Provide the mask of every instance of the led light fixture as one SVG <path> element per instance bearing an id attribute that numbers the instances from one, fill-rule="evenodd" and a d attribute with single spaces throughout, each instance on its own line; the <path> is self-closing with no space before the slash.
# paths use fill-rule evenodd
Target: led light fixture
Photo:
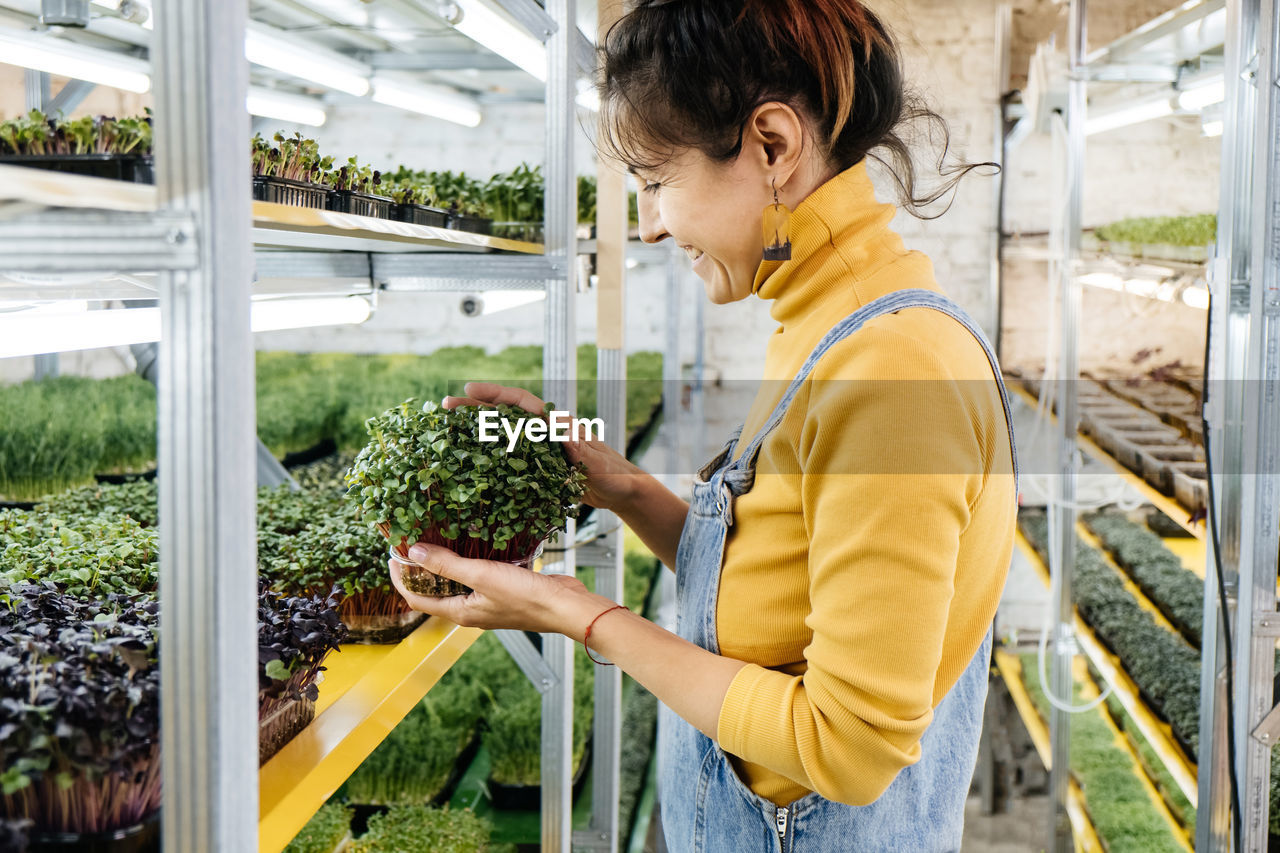
<path id="1" fill-rule="evenodd" d="M 356 96 L 363 96 L 369 92 L 369 68 L 336 52 L 315 46 L 297 43 L 272 28 L 251 21 L 246 32 L 245 56 L 252 63 L 273 69 L 289 75 Z"/>
<path id="2" fill-rule="evenodd" d="M 115 309 L 88 311 L 86 303 L 73 301 L 19 310 L 0 310 L 0 358 L 93 349 L 159 341 L 161 336 L 160 308 Z M 361 295 L 307 299 L 278 299 L 252 302 L 251 326 L 254 333 L 305 327 L 363 323 L 371 314 L 371 303 Z"/>
<path id="3" fill-rule="evenodd" d="M 475 127 L 481 122 L 481 110 L 477 102 L 445 87 L 403 82 L 377 76 L 373 82 L 372 100 L 382 104 L 443 119 L 468 127 Z"/>
<path id="4" fill-rule="evenodd" d="M 1086 119 L 1086 135 L 1092 135 L 1154 119 L 1170 116 L 1174 113 L 1174 106 L 1170 98 L 1163 97 L 1090 116 Z"/>
<path id="5" fill-rule="evenodd" d="M 1189 89 L 1180 93 L 1177 99 L 1178 107 L 1183 110 L 1191 112 L 1198 112 L 1208 106 L 1223 102 L 1225 98 L 1225 82 L 1221 79 Z"/>
<path id="6" fill-rule="evenodd" d="M 539 80 L 546 81 L 546 47 L 522 29 L 494 10 L 481 0 L 454 0 L 462 13 L 460 21 L 453 24 L 457 30 L 479 44 L 511 62 Z"/>
<path id="7" fill-rule="evenodd" d="M 326 113 L 323 103 L 313 98 L 251 87 L 246 98 L 246 104 L 249 114 L 272 118 L 291 123 L 319 127 L 326 122 Z"/>
<path id="8" fill-rule="evenodd" d="M 1222 135 L 1224 131 L 1224 123 L 1222 120 L 1206 121 L 1202 125 L 1202 134 L 1206 137 L 1218 137 Z"/>
<path id="9" fill-rule="evenodd" d="M 546 295 L 545 290 L 495 290 L 469 295 L 463 298 L 460 304 L 460 310 L 466 317 L 479 317 L 514 308 L 526 306 L 545 299 Z"/>
<path id="10" fill-rule="evenodd" d="M 146 93 L 150 88 L 149 63 L 144 60 L 68 41 L 47 35 L 6 28 L 0 30 L 0 62 L 137 93 Z"/>

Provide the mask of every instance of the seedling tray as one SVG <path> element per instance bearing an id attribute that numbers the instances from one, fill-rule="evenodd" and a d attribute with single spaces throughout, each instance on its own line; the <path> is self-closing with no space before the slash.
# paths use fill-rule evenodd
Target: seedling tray
<path id="1" fill-rule="evenodd" d="M 427 614 L 411 610 L 401 613 L 386 615 L 344 614 L 343 621 L 349 630 L 347 642 L 361 644 L 376 645 L 398 643 L 415 630 L 427 618 Z"/>
<path id="2" fill-rule="evenodd" d="M 450 213 L 447 225 L 450 229 L 485 235 L 491 234 L 493 223 L 492 219 Z"/>
<path id="3" fill-rule="evenodd" d="M 136 825 L 116 830 L 94 833 L 43 832 L 35 831 L 30 832 L 28 850 L 32 853 L 153 853 L 160 850 L 160 816 L 158 812 L 150 818 Z"/>
<path id="4" fill-rule="evenodd" d="M 1206 467 L 1202 461 L 1198 463 L 1171 463 L 1170 467 L 1172 472 L 1176 500 L 1194 515 L 1202 514 L 1206 509 L 1207 495 Z"/>
<path id="5" fill-rule="evenodd" d="M 0 156 L 0 164 L 21 166 L 143 184 L 154 184 L 154 161 L 150 155 L 125 154 L 65 154 L 61 155 L 10 155 Z"/>
<path id="6" fill-rule="evenodd" d="M 311 183 L 269 176 L 254 176 L 253 181 L 253 200 L 317 209 L 325 209 L 327 197 L 330 191 L 327 187 Z"/>
<path id="7" fill-rule="evenodd" d="M 448 219 L 448 214 L 445 210 L 423 205 L 413 204 L 394 204 L 392 210 L 392 218 L 399 221 L 430 227 L 447 227 Z"/>
<path id="8" fill-rule="evenodd" d="M 1167 449 L 1147 449 L 1141 454 L 1143 478 L 1151 485 L 1166 496 L 1174 496 L 1173 474 L 1169 463 L 1184 462 L 1203 462 L 1203 453 L 1196 449 L 1181 444 Z"/>
<path id="9" fill-rule="evenodd" d="M 259 722 L 259 765 L 266 763 L 269 759 L 308 725 L 315 718 L 315 704 L 312 700 L 305 698 L 285 703 Z"/>
<path id="10" fill-rule="evenodd" d="M 328 209 L 338 212 L 387 219 L 391 218 L 392 199 L 380 196 L 344 190 L 330 190 L 328 196 Z"/>

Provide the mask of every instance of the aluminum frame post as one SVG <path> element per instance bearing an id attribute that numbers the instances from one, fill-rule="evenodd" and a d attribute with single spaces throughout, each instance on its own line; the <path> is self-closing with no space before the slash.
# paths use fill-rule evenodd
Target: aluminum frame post
<path id="1" fill-rule="evenodd" d="M 1235 638 L 1235 737 L 1242 827 L 1242 850 L 1257 851 L 1267 850 L 1271 756 L 1275 737 L 1258 726 L 1272 710 L 1276 654 L 1274 634 L 1259 629 L 1261 617 L 1276 618 L 1277 547 L 1280 543 L 1280 218 L 1280 143 L 1275 136 L 1280 130 L 1280 33 L 1276 0 L 1262 0 L 1258 7 L 1256 73 L 1248 86 L 1257 102 L 1253 141 L 1254 173 L 1250 196 L 1252 230 L 1248 351 L 1245 364 L 1244 455 L 1240 545 L 1240 577 Z"/>
<path id="2" fill-rule="evenodd" d="M 1051 582 L 1052 613 L 1056 622 L 1050 680 L 1053 693 L 1065 701 L 1072 700 L 1072 664 L 1075 652 L 1073 586 L 1076 544 L 1076 525 L 1077 431 L 1078 330 L 1081 307 L 1081 286 L 1074 275 L 1080 247 L 1087 98 L 1087 83 L 1083 66 L 1087 41 L 1087 0 L 1071 0 L 1068 42 L 1070 75 L 1067 113 L 1066 168 L 1066 200 L 1061 247 L 1061 346 L 1057 388 L 1058 421 L 1060 426 L 1056 506 L 1051 508 L 1055 533 L 1051 546 L 1057 559 Z M 1070 780 L 1069 754 L 1070 715 L 1056 706 L 1050 714 L 1052 761 L 1050 776 L 1050 798 L 1052 806 L 1048 848 L 1056 853 L 1066 853 L 1074 849 L 1067 808 Z"/>
<path id="3" fill-rule="evenodd" d="M 1209 422 L 1210 470 L 1214 473 L 1215 495 L 1214 519 L 1221 551 L 1216 554 L 1212 535 L 1207 536 L 1202 639 L 1198 797 L 1195 849 L 1209 853 L 1226 853 L 1232 849 L 1231 800 L 1227 734 L 1225 649 L 1215 564 L 1221 560 L 1227 597 L 1227 623 L 1236 625 L 1235 634 L 1244 626 L 1234 616 L 1240 566 L 1245 429 L 1243 396 L 1250 323 L 1249 304 L 1252 234 L 1253 139 L 1256 120 L 1256 96 L 1243 77 L 1257 46 L 1259 0 L 1228 0 L 1224 65 L 1225 93 L 1217 247 L 1209 278 L 1213 296 L 1210 317 L 1210 351 L 1205 370 L 1211 386 L 1205 414 Z"/>
<path id="4" fill-rule="evenodd" d="M 158 6 L 152 56 L 155 83 L 157 188 L 161 211 L 189 213 L 196 227 L 173 230 L 172 241 L 197 245 L 197 267 L 160 273 L 158 290 L 162 321 L 158 382 L 161 648 L 162 695 L 163 849 L 188 853 L 257 850 L 258 835 L 257 693 L 253 349 L 250 329 L 251 229 L 248 161 L 241 154 L 250 123 L 244 108 L 249 70 L 243 52 L 248 6 L 211 0 L 173 0 Z"/>
<path id="5" fill-rule="evenodd" d="M 662 428 L 666 438 L 666 469 L 664 478 L 669 488 L 677 489 L 680 466 L 681 351 L 680 340 L 681 311 L 680 298 L 680 278 L 675 251 L 668 251 L 665 260 L 665 293 L 666 327 L 663 364 L 663 421 Z"/>
<path id="6" fill-rule="evenodd" d="M 573 170 L 575 100 L 573 39 L 576 29 L 576 0 L 547 0 L 546 11 L 559 26 L 547 40 L 546 139 L 545 252 L 549 260 L 562 262 L 563 274 L 546 280 L 543 399 L 571 412 L 576 406 L 575 285 L 572 260 L 576 255 L 576 179 Z M 543 634 L 541 653 L 559 683 L 542 695 L 541 848 L 544 853 L 569 853 L 571 847 L 573 698 L 574 692 L 573 644 L 561 634 Z M 560 562 L 544 564 L 544 571 L 575 576 L 575 525 L 570 519 L 565 535 L 566 549 L 557 553 Z"/>

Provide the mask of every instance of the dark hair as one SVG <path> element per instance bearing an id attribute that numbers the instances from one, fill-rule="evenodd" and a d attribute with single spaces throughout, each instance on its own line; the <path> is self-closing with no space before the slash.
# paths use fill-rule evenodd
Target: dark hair
<path id="1" fill-rule="evenodd" d="M 946 123 L 905 86 L 897 46 L 881 20 L 857 0 L 642 0 L 609 31 L 602 48 L 601 145 L 603 152 L 634 168 L 652 168 L 666 162 L 678 149 L 693 148 L 722 163 L 740 154 L 745 126 L 755 108 L 772 100 L 788 104 L 813 126 L 824 157 L 841 172 L 868 157 L 884 164 L 895 181 L 902 206 L 918 218 L 936 218 L 946 211 L 927 215 L 920 209 L 947 195 L 967 172 L 989 163 L 945 165 L 950 139 Z M 930 141 L 942 140 L 937 170 L 946 180 L 936 189 L 918 192 L 916 171 L 905 134 L 905 129 L 921 119 L 928 125 Z"/>

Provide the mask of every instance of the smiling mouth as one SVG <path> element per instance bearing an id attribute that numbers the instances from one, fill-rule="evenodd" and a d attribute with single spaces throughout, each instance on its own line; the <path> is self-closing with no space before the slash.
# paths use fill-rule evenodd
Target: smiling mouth
<path id="1" fill-rule="evenodd" d="M 704 252 L 689 246 L 682 247 L 692 262 L 696 262 L 703 256 Z"/>

